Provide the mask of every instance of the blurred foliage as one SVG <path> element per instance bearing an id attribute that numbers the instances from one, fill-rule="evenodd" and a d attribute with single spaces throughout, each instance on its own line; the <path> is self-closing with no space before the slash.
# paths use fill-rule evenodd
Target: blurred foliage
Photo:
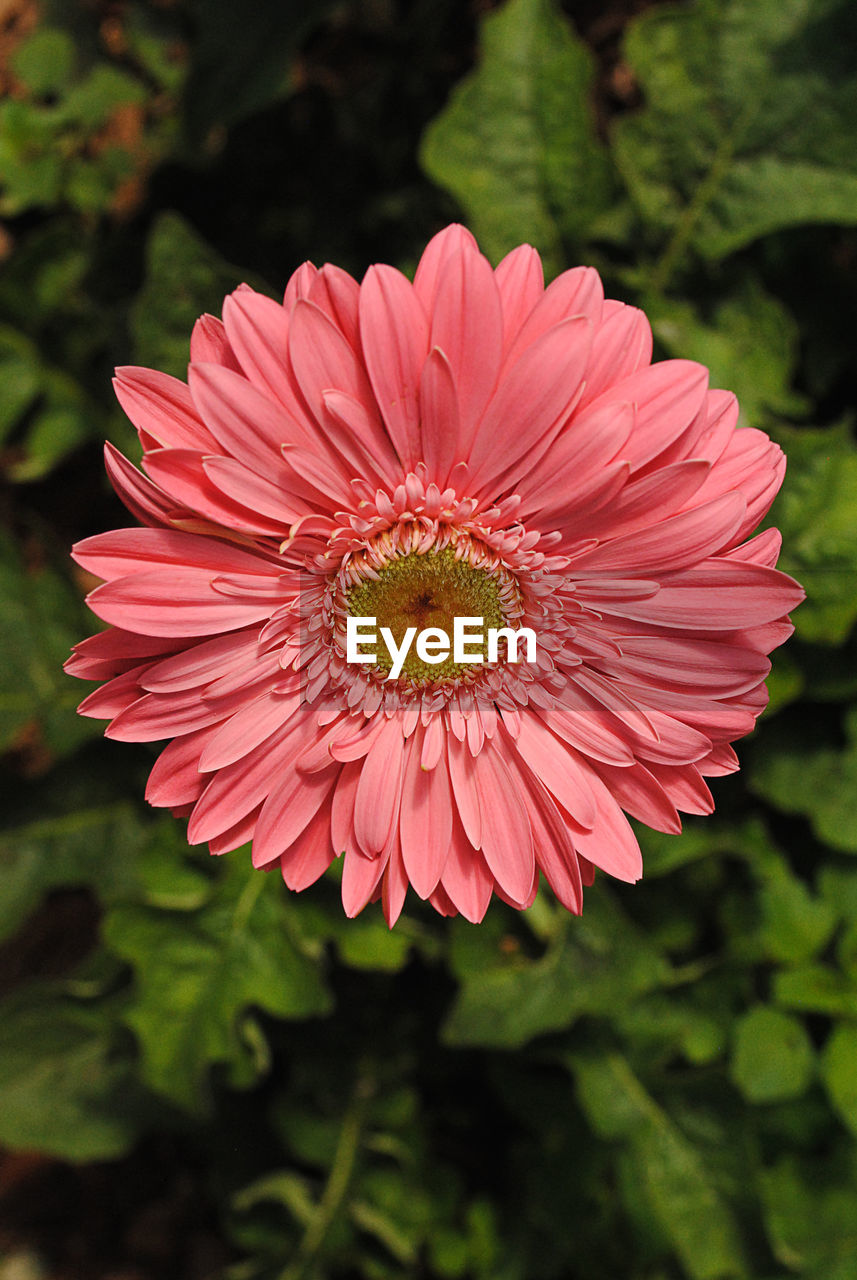
<path id="1" fill-rule="evenodd" d="M 0 548 L 0 747 L 5 752 L 0 837 L 0 1141 L 26 1155 L 24 1194 L 48 1207 L 37 1220 L 11 1199 L 0 1243 L 15 1239 L 33 1274 L 289 1280 L 414 1277 L 471 1280 L 852 1280 L 857 1242 L 857 487 L 853 334 L 857 310 L 856 23 L 851 0 L 690 0 L 683 4 L 374 0 L 234 6 L 206 0 L 117 0 L 35 5 L 15 0 L 0 37 L 0 467 L 7 483 Z M 372 907 L 355 922 L 343 918 L 334 876 L 297 898 L 238 854 L 219 861 L 186 846 L 182 824 L 152 817 L 139 800 L 152 752 L 99 741 L 99 727 L 73 713 L 80 693 L 59 671 L 68 648 L 89 626 L 65 553 L 72 539 L 121 522 L 98 456 L 105 438 L 132 449 L 132 434 L 109 396 L 111 367 L 136 361 L 183 374 L 190 324 L 243 278 L 275 295 L 303 257 L 332 258 L 358 273 L 377 259 L 411 269 L 427 236 L 455 215 L 469 222 L 494 260 L 519 241 L 536 243 L 551 271 L 593 261 L 611 292 L 648 309 L 660 354 L 698 358 L 741 397 L 743 424 L 764 426 L 787 450 L 790 472 L 770 519 L 784 531 L 783 566 L 808 585 L 793 644 L 775 659 L 772 708 L 740 752 L 745 772 L 716 786 L 719 814 L 672 838 L 641 830 L 647 877 L 634 889 L 598 880 L 581 919 L 569 919 L 546 893 L 521 917 L 495 903 L 482 927 L 441 919 L 412 900 L 392 935 Z M 172 1187 L 175 1238 L 156 1253 L 160 1182 Z M 96 1184 L 120 1223 L 108 1232 L 93 1209 Z"/>

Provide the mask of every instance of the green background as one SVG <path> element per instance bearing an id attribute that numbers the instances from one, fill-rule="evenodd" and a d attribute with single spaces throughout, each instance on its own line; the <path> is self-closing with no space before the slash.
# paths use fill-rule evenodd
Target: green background
<path id="1" fill-rule="evenodd" d="M 36 6 L 15 0 L 0 40 L 0 465 L 5 479 L 0 550 L 0 800 L 0 1280 L 446 1280 L 853 1280 L 857 1248 L 857 451 L 853 442 L 857 316 L 857 27 L 852 0 L 506 1 L 96 0 Z M 103 741 L 100 725 L 74 715 L 84 687 L 61 674 L 68 647 L 93 627 L 66 552 L 72 540 L 128 521 L 102 475 L 103 441 L 140 456 L 109 389 L 112 366 L 136 362 L 184 374 L 191 323 L 243 279 L 276 296 L 301 260 L 333 261 L 359 275 L 375 260 L 412 269 L 427 238 L 453 218 L 468 223 L 493 261 L 522 240 L 539 247 L 549 274 L 584 261 L 600 268 L 610 294 L 646 308 L 661 356 L 684 355 L 710 365 L 713 384 L 738 391 L 744 424 L 762 426 L 787 449 L 790 471 L 771 518 L 784 532 L 783 566 L 807 586 L 793 641 L 775 657 L 771 707 L 741 751 L 742 774 L 715 782 L 718 813 L 671 838 L 641 831 L 647 874 L 637 888 L 597 880 L 580 919 L 567 917 L 546 892 L 522 915 L 495 903 L 482 926 L 444 920 L 413 898 L 392 934 L 376 908 L 345 921 L 333 875 L 298 898 L 236 854 L 217 860 L 186 846 L 182 824 L 148 810 L 141 799 L 153 749 Z"/>

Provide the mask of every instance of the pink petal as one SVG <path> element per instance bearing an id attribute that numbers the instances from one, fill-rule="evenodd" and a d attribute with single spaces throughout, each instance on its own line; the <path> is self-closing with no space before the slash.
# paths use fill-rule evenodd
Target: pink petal
<path id="1" fill-rule="evenodd" d="M 214 771 L 241 759 L 266 740 L 294 714 L 300 704 L 301 697 L 299 689 L 286 693 L 268 690 L 248 701 L 230 716 L 210 737 L 200 758 L 200 768 L 206 771 Z"/>
<path id="2" fill-rule="evenodd" d="M 426 899 L 433 892 L 441 878 L 448 854 L 452 831 L 452 794 L 446 765 L 443 759 L 432 770 L 424 770 L 419 766 L 415 750 L 407 762 L 403 777 L 399 825 L 402 853 L 409 879 L 419 897 Z"/>
<path id="3" fill-rule="evenodd" d="M 653 772 L 658 766 L 637 764 L 629 768 L 615 768 L 603 764 L 597 765 L 597 772 L 619 804 L 631 815 L 656 830 L 671 834 L 681 833 L 681 822 L 671 795 L 658 781 Z M 671 766 L 667 775 L 672 776 L 677 770 Z"/>
<path id="4" fill-rule="evenodd" d="M 428 352 L 428 324 L 425 313 L 412 285 L 401 273 L 389 266 L 374 266 L 368 271 L 361 288 L 360 305 L 361 336 L 366 365 L 377 402 L 394 446 L 404 467 L 410 469 L 419 458 L 419 383 L 422 366 Z"/>
<path id="5" fill-rule="evenodd" d="M 557 325 L 573 317 L 585 316 L 595 324 L 599 321 L 603 303 L 603 287 L 597 272 L 593 268 L 577 267 L 562 273 L 547 288 L 520 329 L 504 360 L 504 373 L 509 371 L 526 350 Z"/>
<path id="6" fill-rule="evenodd" d="M 222 321 L 211 315 L 205 314 L 197 320 L 192 331 L 190 342 L 190 362 L 216 363 L 240 372 L 240 365 L 229 343 Z"/>
<path id="7" fill-rule="evenodd" d="M 421 455 L 428 469 L 429 478 L 437 483 L 442 490 L 445 486 L 452 468 L 459 459 L 459 410 L 453 373 L 446 355 L 436 346 L 431 352 L 424 366 L 420 385 Z"/>
<path id="8" fill-rule="evenodd" d="M 204 728 L 175 739 L 163 749 L 150 773 L 145 793 L 146 800 L 153 806 L 173 808 L 197 801 L 208 780 L 199 770 L 199 757 L 210 731 Z"/>
<path id="9" fill-rule="evenodd" d="M 517 902 L 525 901 L 531 892 L 535 868 L 532 833 L 525 806 L 519 797 L 512 778 L 500 752 L 491 744 L 476 759 L 482 821 L 482 849 L 487 865 L 499 885 Z"/>
<path id="10" fill-rule="evenodd" d="M 591 828 L 595 818 L 595 807 L 592 796 L 586 784 L 586 777 L 578 768 L 574 753 L 553 735 L 542 720 L 535 713 L 521 715 L 520 731 L 514 743 L 519 754 L 542 784 L 581 827 Z"/>
<path id="11" fill-rule="evenodd" d="M 226 542 L 179 531 L 138 528 L 131 528 L 94 535 L 74 545 L 72 553 L 76 562 L 96 576 L 107 579 L 120 575 L 140 573 L 161 567 L 173 566 L 182 570 L 197 567 L 222 572 L 277 575 L 277 567 L 267 558 L 235 547 Z"/>
<path id="12" fill-rule="evenodd" d="M 290 407 L 294 404 L 294 393 L 290 381 L 287 358 L 287 345 L 289 333 L 289 316 L 287 310 L 277 302 L 244 286 L 225 299 L 223 311 L 225 330 L 228 340 L 247 378 L 274 400 Z"/>
<path id="13" fill-rule="evenodd" d="M 666 449 L 694 419 L 704 403 L 708 384 L 708 371 L 703 366 L 687 360 L 670 359 L 644 368 L 610 387 L 593 404 L 615 400 L 634 403 L 637 407 L 635 430 L 624 453 L 636 470 Z"/>
<path id="14" fill-rule="evenodd" d="M 120 403 L 133 425 L 165 446 L 211 451 L 216 448 L 216 442 L 200 418 L 187 386 L 177 379 L 157 371 L 130 366 L 117 368 L 113 386 Z"/>
<path id="15" fill-rule="evenodd" d="M 504 325 L 504 356 L 508 351 L 519 330 L 541 298 L 544 291 L 544 280 L 541 260 L 536 250 L 531 245 L 521 245 L 506 255 L 498 265 L 495 272 L 495 280 L 500 296 Z"/>
<path id="16" fill-rule="evenodd" d="M 521 791 L 527 807 L 530 825 L 533 832 L 537 866 L 545 876 L 558 901 L 568 910 L 577 915 L 582 911 L 582 885 L 579 861 L 573 845 L 572 835 L 558 808 L 537 777 L 519 770 Z"/>
<path id="17" fill-rule="evenodd" d="M 664 578 L 660 591 L 650 599 L 605 604 L 603 612 L 688 630 L 716 631 L 767 622 L 781 617 L 799 604 L 805 596 L 802 587 L 777 570 L 716 558 Z"/>
<path id="18" fill-rule="evenodd" d="M 597 817 L 592 831 L 576 834 L 574 840 L 576 850 L 587 860 L 616 878 L 628 882 L 634 882 L 642 876 L 642 859 L 638 844 L 631 828 L 608 789 L 593 770 L 590 775 L 590 781 L 597 807 Z"/>
<path id="19" fill-rule="evenodd" d="M 307 404 L 317 419 L 321 420 L 323 408 L 323 392 L 331 390 L 342 392 L 366 407 L 370 416 L 377 419 L 371 387 L 362 360 L 331 319 L 318 307 L 307 301 L 299 301 L 295 306 L 292 317 L 289 349 L 296 378 Z"/>
<path id="20" fill-rule="evenodd" d="M 115 491 L 131 514 L 144 524 L 156 526 L 168 526 L 172 517 L 177 515 L 175 501 L 144 476 L 107 441 L 104 450 L 106 472 Z"/>
<path id="21" fill-rule="evenodd" d="M 479 253 L 477 244 L 471 233 L 464 227 L 459 224 L 452 224 L 436 234 L 429 242 L 421 257 L 414 278 L 414 290 L 428 315 L 432 312 L 436 293 L 443 279 L 446 264 L 449 259 L 462 252 Z"/>
<path id="22" fill-rule="evenodd" d="M 605 303 L 601 323 L 595 327 L 590 358 L 586 373 L 586 385 L 581 400 L 581 408 L 591 403 L 617 384 L 650 363 L 652 352 L 652 331 L 646 316 L 639 309 L 622 304 Z"/>
<path id="23" fill-rule="evenodd" d="M 183 506 L 228 529 L 263 536 L 284 536 L 288 531 L 288 522 L 282 519 L 274 522 L 254 514 L 252 509 L 235 502 L 221 492 L 209 479 L 204 466 L 204 456 L 197 452 L 175 449 L 159 449 L 148 453 L 143 462 L 151 478 L 172 497 L 176 505 Z"/>
<path id="24" fill-rule="evenodd" d="M 483 919 L 491 899 L 494 888 L 494 880 L 487 867 L 481 853 L 472 847 L 459 823 L 454 822 L 448 852 L 443 869 L 441 883 L 452 904 L 469 922 L 478 923 Z"/>
<path id="25" fill-rule="evenodd" d="M 409 884 L 398 840 L 398 832 L 394 829 L 392 835 L 390 856 L 382 883 L 382 898 L 383 908 L 388 927 L 392 928 L 402 911 Z"/>
<path id="26" fill-rule="evenodd" d="M 363 762 L 355 799 L 354 828 L 360 847 L 368 854 L 379 852 L 385 847 L 397 815 L 401 792 L 404 750 L 401 728 L 396 719 L 386 721 L 383 729 L 373 743 Z"/>
<path id="27" fill-rule="evenodd" d="M 269 617 L 275 607 L 269 597 L 230 599 L 217 592 L 212 584 L 210 569 L 172 569 L 138 573 L 103 584 L 87 597 L 87 602 L 94 613 L 105 621 L 124 628 L 155 636 L 200 636 L 241 628 Z"/>
<path id="28" fill-rule="evenodd" d="M 317 881 L 328 868 L 334 857 L 330 836 L 329 823 L 325 814 L 321 810 L 308 824 L 292 844 L 283 852 L 280 863 L 283 878 L 287 886 L 294 891 L 302 891 Z"/>
<path id="29" fill-rule="evenodd" d="M 293 768 L 288 770 L 274 784 L 262 807 L 256 827 L 253 843 L 253 865 L 257 867 L 266 865 L 280 857 L 300 835 L 326 802 L 336 782 L 341 766 L 333 762 L 328 769 L 310 774 L 302 774 Z"/>
<path id="30" fill-rule="evenodd" d="M 591 329 L 589 321 L 579 317 L 561 322 L 537 340 L 504 377 L 481 422 L 468 460 L 474 490 L 494 480 L 521 460 L 571 409 L 578 393 L 588 357 Z"/>
<path id="31" fill-rule="evenodd" d="M 671 572 L 699 562 L 727 546 L 744 518 L 746 505 L 740 493 L 731 492 L 693 509 L 666 519 L 648 529 L 624 535 L 603 543 L 575 559 L 573 567 L 574 575 L 634 573 L 651 577 Z"/>
<path id="32" fill-rule="evenodd" d="M 499 294 L 490 265 L 480 253 L 458 252 L 445 261 L 443 275 L 436 292 L 431 320 L 430 343 L 445 355 L 452 373 L 459 412 L 459 457 L 467 457 L 480 419 L 496 386 L 502 352 L 503 324 Z"/>
<path id="33" fill-rule="evenodd" d="M 385 870 L 387 859 L 382 856 L 370 857 L 356 850 L 349 850 L 344 857 L 343 873 L 341 891 L 343 906 L 346 916 L 353 918 L 358 915 L 372 898 Z"/>
<path id="34" fill-rule="evenodd" d="M 360 286 L 347 272 L 330 264 L 325 264 L 315 277 L 307 295 L 308 301 L 319 307 L 336 325 L 355 352 L 360 350 L 359 323 L 359 304 Z"/>
<path id="35" fill-rule="evenodd" d="M 216 455 L 225 452 L 266 478 L 276 480 L 286 476 L 280 449 L 284 443 L 297 443 L 312 446 L 316 439 L 306 427 L 239 375 L 217 365 L 201 364 L 189 366 L 189 383 L 195 403 L 216 441 L 206 452 Z"/>

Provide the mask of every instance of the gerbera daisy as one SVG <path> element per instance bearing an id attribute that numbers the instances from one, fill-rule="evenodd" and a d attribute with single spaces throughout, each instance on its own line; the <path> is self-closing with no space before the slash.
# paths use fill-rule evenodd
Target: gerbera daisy
<path id="1" fill-rule="evenodd" d="M 517 909 L 532 904 L 542 874 L 561 903 L 575 913 L 596 866 L 626 882 L 640 878 L 642 857 L 624 811 L 663 831 L 680 831 L 679 811 L 707 814 L 714 806 L 704 778 L 738 768 L 729 742 L 749 732 L 766 702 L 767 654 L 793 630 L 786 615 L 804 597 L 800 586 L 774 568 L 781 540 L 774 529 L 747 540 L 780 487 L 785 464 L 780 448 L 758 429 L 738 428 L 735 396 L 709 387 L 707 369 L 684 359 L 651 363 L 651 329 L 640 310 L 605 298 L 598 274 L 585 266 L 564 272 L 545 289 L 538 253 L 521 245 L 493 270 L 466 229 L 452 225 L 429 242 L 412 283 L 391 266 L 372 266 L 360 284 L 335 266 L 302 266 L 291 278 L 282 304 L 243 286 L 225 300 L 222 321 L 204 315 L 191 335 L 188 383 L 139 367 L 117 371 L 116 394 L 142 439 L 144 476 L 108 444 L 107 471 L 122 500 L 143 526 L 97 535 L 74 547 L 77 563 L 104 580 L 88 604 L 111 628 L 77 646 L 67 670 L 106 683 L 82 703 L 82 714 L 110 719 L 107 736 L 128 741 L 170 740 L 152 769 L 146 797 L 189 819 L 188 838 L 220 854 L 251 841 L 255 867 L 279 866 L 289 888 L 304 890 L 341 856 L 343 904 L 350 916 L 378 897 L 392 926 L 410 886 L 440 912 L 480 921 L 494 892 Z M 348 660 L 355 620 L 373 619 L 380 635 Z M 436 641 L 470 618 L 467 661 Z M 427 634 L 394 671 L 394 656 L 417 631 Z M 513 652 L 513 631 L 536 637 L 530 652 Z M 492 650 L 472 619 L 497 633 Z"/>

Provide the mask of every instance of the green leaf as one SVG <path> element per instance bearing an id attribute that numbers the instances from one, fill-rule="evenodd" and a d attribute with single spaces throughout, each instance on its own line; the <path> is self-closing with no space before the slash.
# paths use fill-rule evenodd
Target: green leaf
<path id="1" fill-rule="evenodd" d="M 58 92 L 69 84 L 74 74 L 76 59 L 74 43 L 68 34 L 55 28 L 43 27 L 34 32 L 13 52 L 12 63 L 15 74 L 31 92 L 37 95 L 46 95 Z"/>
<path id="2" fill-rule="evenodd" d="M 857 221 L 857 155 L 848 141 L 857 125 L 857 71 L 843 51 L 854 42 L 849 0 L 701 0 L 690 6 L 652 7 L 628 28 L 624 53 L 641 86 L 646 104 L 640 111 L 619 116 L 614 126 L 615 156 L 638 212 L 657 238 L 670 240 L 654 278 L 660 289 L 688 247 L 710 259 L 722 258 L 770 232 L 807 223 L 831 222 L 852 225 Z"/>
<path id="3" fill-rule="evenodd" d="M 61 774 L 56 769 L 43 785 L 18 783 L 14 800 L 5 795 L 7 811 L 15 804 L 18 813 L 0 831 L 0 873 L 4 889 L 0 901 L 0 940 L 14 933 L 47 892 L 56 888 L 91 887 L 103 906 L 124 902 L 140 902 L 176 910 L 194 910 L 210 895 L 210 881 L 188 861 L 188 848 L 182 829 L 170 818 L 142 819 L 137 809 L 125 800 L 94 796 L 90 764 L 84 763 Z M 100 802 L 83 805 L 82 797 Z"/>
<path id="4" fill-rule="evenodd" d="M 146 261 L 146 279 L 132 310 L 131 325 L 135 343 L 135 357 L 143 365 L 154 367 L 182 378 L 186 377 L 189 354 L 189 338 L 194 322 L 205 312 L 220 313 L 225 295 L 247 279 L 247 274 L 227 265 L 195 232 L 181 217 L 173 213 L 162 213 L 153 225 L 147 246 Z"/>
<path id="5" fill-rule="evenodd" d="M 857 620 L 857 452 L 846 426 L 825 430 L 777 428 L 774 434 L 786 453 L 790 465 L 784 486 L 771 511 L 769 521 L 783 532 L 783 554 L 779 567 L 797 577 L 806 589 L 807 599 L 795 613 L 797 635 L 814 643 L 841 644 Z"/>
<path id="6" fill-rule="evenodd" d="M 724 1280 L 746 1275 L 736 1223 L 708 1172 L 705 1155 L 686 1138 L 662 1108 L 651 1098 L 622 1055 L 611 1053 L 599 1055 L 575 1054 L 568 1061 L 575 1075 L 580 1103 L 597 1135 L 626 1142 L 637 1185 L 648 1201 L 651 1213 L 676 1252 L 687 1275 L 694 1280 Z"/>
<path id="7" fill-rule="evenodd" d="M 0 535 L 0 649 L 4 655 L 0 670 L 0 750 L 7 750 L 22 733 L 39 733 L 50 751 L 65 754 L 98 732 L 98 728 L 75 714 L 82 688 L 63 673 L 62 666 L 73 644 L 88 627 L 82 602 L 69 583 L 51 568 L 45 566 L 27 573 L 12 541 Z"/>
<path id="8" fill-rule="evenodd" d="M 4 327 L 0 332 L 0 384 L 4 388 L 0 401 L 0 444 L 5 440 L 23 415 L 33 405 L 41 386 L 41 372 L 36 354 L 27 340 L 13 330 Z"/>
<path id="9" fill-rule="evenodd" d="M 65 119 L 86 130 L 94 130 L 103 126 L 120 106 L 144 102 L 147 93 L 142 82 L 111 64 L 103 63 L 95 66 L 90 73 L 66 94 L 62 103 L 62 113 Z"/>
<path id="10" fill-rule="evenodd" d="M 133 1081 L 130 1054 L 117 1054 L 115 1042 L 116 1021 L 109 1006 L 86 1006 L 63 997 L 57 990 L 25 988 L 0 1003 L 0 1141 L 12 1147 L 43 1152 L 65 1160 L 80 1161 L 115 1158 L 129 1149 L 138 1135 L 144 1109 L 140 1090 Z"/>
<path id="11" fill-rule="evenodd" d="M 751 275 L 745 275 L 736 289 L 704 310 L 692 302 L 654 295 L 643 302 L 655 335 L 670 355 L 698 361 L 711 369 L 711 385 L 735 391 L 741 410 L 739 425 L 761 425 L 772 414 L 797 414 L 807 407 L 805 398 L 791 390 L 799 336 L 796 323 L 785 307 Z"/>
<path id="12" fill-rule="evenodd" d="M 857 1025 L 844 1023 L 835 1027 L 824 1048 L 821 1060 L 821 1075 L 835 1109 L 852 1132 L 857 1135 L 857 1064 Z"/>
<path id="13" fill-rule="evenodd" d="M 767 1006 L 758 1006 L 742 1016 L 736 1024 L 731 1069 L 732 1079 L 748 1101 L 756 1103 L 774 1102 L 799 1097 L 805 1092 L 812 1078 L 814 1067 L 813 1048 L 803 1024 L 799 1019 Z"/>
<path id="14" fill-rule="evenodd" d="M 251 1084 L 266 1066 L 265 1045 L 253 1023 L 247 1023 L 251 1006 L 283 1018 L 303 1018 L 327 1012 L 331 1003 L 318 967 L 303 956 L 291 941 L 284 889 L 238 857 L 226 864 L 209 901 L 196 912 L 183 913 L 133 905 L 115 907 L 105 918 L 104 936 L 108 945 L 135 968 L 136 995 L 124 1018 L 139 1038 L 143 1054 L 143 1075 L 152 1088 L 191 1110 L 199 1110 L 206 1098 L 206 1072 L 213 1063 L 226 1063 L 235 1086 Z"/>
<path id="15" fill-rule="evenodd" d="M 844 974 L 828 966 L 815 964 L 778 972 L 774 977 L 773 992 L 775 1001 L 782 1006 L 804 1012 L 825 1014 L 831 1016 L 857 1017 L 857 985 Z"/>
<path id="16" fill-rule="evenodd" d="M 641 994 L 662 984 L 668 977 L 669 965 L 639 930 L 626 918 L 605 891 L 589 890 L 584 915 L 578 920 L 564 921 L 542 959 L 532 960 L 496 949 L 496 941 L 486 934 L 470 940 L 453 951 L 453 963 L 461 979 L 462 986 L 442 1032 L 448 1044 L 515 1048 L 539 1035 L 568 1028 L 583 1014 L 602 1015 L 619 1010 Z"/>
<path id="17" fill-rule="evenodd" d="M 853 1211 L 857 1192 L 857 1160 L 851 1143 L 848 1150 L 841 1148 L 828 1151 L 817 1160 L 800 1160 L 791 1154 L 762 1173 L 761 1181 L 766 1220 L 772 1249 L 778 1260 L 791 1271 L 810 1276 L 815 1280 L 850 1280 L 857 1251 L 857 1222 Z"/>
<path id="18" fill-rule="evenodd" d="M 565 266 L 563 239 L 582 240 L 594 217 L 611 202 L 612 178 L 606 151 L 596 139 L 591 94 L 594 62 L 585 45 L 577 38 L 553 0 L 509 0 L 502 8 L 486 17 L 481 28 L 480 66 L 457 87 L 445 111 L 427 128 L 420 157 L 428 176 L 457 196 L 485 253 L 495 261 L 521 242 L 531 242 L 542 253 L 549 276 Z"/>
<path id="19" fill-rule="evenodd" d="M 845 717 L 850 744 L 844 751 L 809 740 L 799 724 L 781 732 L 775 741 L 754 755 L 750 775 L 750 785 L 754 791 L 785 812 L 804 814 L 809 818 L 817 835 L 834 849 L 857 854 L 857 705 Z"/>

